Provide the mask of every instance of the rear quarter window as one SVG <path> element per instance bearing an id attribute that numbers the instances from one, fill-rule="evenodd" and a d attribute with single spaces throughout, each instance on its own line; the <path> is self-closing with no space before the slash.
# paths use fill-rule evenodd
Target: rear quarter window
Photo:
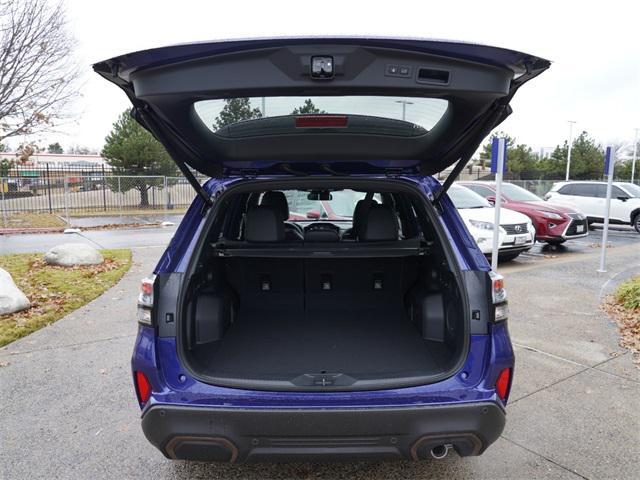
<path id="1" fill-rule="evenodd" d="M 606 192 L 607 188 L 606 185 L 600 184 L 596 185 L 595 186 L 595 196 L 599 198 L 606 198 Z"/>
<path id="2" fill-rule="evenodd" d="M 577 196 L 597 198 L 602 198 L 606 197 L 606 186 L 599 184 L 586 184 L 573 184 L 572 186 L 571 195 Z"/>
<path id="3" fill-rule="evenodd" d="M 495 196 L 495 192 L 489 188 L 483 186 L 466 184 L 465 186 L 473 191 L 478 194 L 486 198 L 486 197 L 491 196 Z"/>
<path id="4" fill-rule="evenodd" d="M 616 186 L 612 186 L 612 198 L 624 197 L 628 197 L 630 196 L 623 191 L 623 190 Z"/>

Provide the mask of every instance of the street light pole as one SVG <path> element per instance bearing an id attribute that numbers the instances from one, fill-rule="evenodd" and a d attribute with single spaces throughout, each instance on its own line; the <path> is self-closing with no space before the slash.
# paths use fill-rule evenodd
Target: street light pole
<path id="1" fill-rule="evenodd" d="M 407 105 L 411 105 L 415 102 L 413 102 L 406 100 L 396 100 L 396 103 L 398 103 L 402 104 L 402 120 L 405 121 L 406 119 L 406 107 Z"/>
<path id="2" fill-rule="evenodd" d="M 632 184 L 634 182 L 635 172 L 636 163 L 637 157 L 638 134 L 639 129 L 635 128 L 634 146 L 632 163 L 631 180 Z"/>
<path id="3" fill-rule="evenodd" d="M 569 181 L 571 159 L 572 145 L 573 138 L 572 137 L 572 131 L 573 125 L 577 122 L 573 121 L 568 121 L 570 127 L 569 130 L 569 139 L 568 148 L 567 159 L 566 174 L 565 181 Z"/>

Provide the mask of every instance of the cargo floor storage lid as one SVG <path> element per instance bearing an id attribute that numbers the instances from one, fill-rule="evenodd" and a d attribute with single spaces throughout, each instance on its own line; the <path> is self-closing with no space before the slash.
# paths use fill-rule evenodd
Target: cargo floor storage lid
<path id="1" fill-rule="evenodd" d="M 281 38 L 203 43 L 160 48 L 119 56 L 94 65 L 95 71 L 124 90 L 134 106 L 133 116 L 162 142 L 183 171 L 190 167 L 210 176 L 232 175 L 248 169 L 262 173 L 303 174 L 324 172 L 365 173 L 395 169 L 432 174 L 470 156 L 488 132 L 510 115 L 509 101 L 520 86 L 549 67 L 549 61 L 512 50 L 470 44 L 421 40 L 369 38 Z"/>

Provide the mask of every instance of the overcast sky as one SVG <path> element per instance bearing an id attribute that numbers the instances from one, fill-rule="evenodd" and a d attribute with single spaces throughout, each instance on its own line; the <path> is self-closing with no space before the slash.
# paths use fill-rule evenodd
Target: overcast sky
<path id="1" fill-rule="evenodd" d="M 79 120 L 65 127 L 66 132 L 41 139 L 42 143 L 57 140 L 65 147 L 76 144 L 100 149 L 113 121 L 129 104 L 122 92 L 89 70 L 92 63 L 120 54 L 158 46 L 195 41 L 236 38 L 300 35 L 352 35 L 405 36 L 462 40 L 516 49 L 550 59 L 553 63 L 549 70 L 520 90 L 512 103 L 514 114 L 499 128 L 536 148 L 556 146 L 568 137 L 568 119 L 577 121 L 574 131 L 586 130 L 601 142 L 632 141 L 635 128 L 640 126 L 640 6 L 631 1 L 582 2 L 544 1 L 529 2 L 484 0 L 467 2 L 399 1 L 376 2 L 381 7 L 372 7 L 373 1 L 274 1 L 248 2 L 237 0 L 226 2 L 217 1 L 67 0 L 70 28 L 78 43 L 78 60 L 86 69 L 76 105 Z"/>

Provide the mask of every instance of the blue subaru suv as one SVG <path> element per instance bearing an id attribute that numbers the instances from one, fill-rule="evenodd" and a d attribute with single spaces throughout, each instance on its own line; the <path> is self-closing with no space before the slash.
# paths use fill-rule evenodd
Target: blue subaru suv
<path id="1" fill-rule="evenodd" d="M 453 448 L 460 456 L 479 455 L 502 433 L 515 360 L 507 328 L 508 309 L 502 277 L 493 273 L 445 193 L 487 134 L 511 113 L 509 102 L 519 88 L 549 67 L 547 60 L 509 50 L 470 44 L 402 39 L 350 38 L 299 38 L 198 43 L 131 53 L 95 64 L 95 71 L 122 89 L 133 104 L 132 116 L 163 144 L 197 194 L 152 277 L 143 281 L 138 306 L 139 329 L 132 361 L 134 383 L 142 413 L 142 427 L 147 439 L 169 458 L 230 462 L 357 458 L 442 458 Z M 431 176 L 446 168 L 450 173 L 442 184 Z M 202 186 L 195 178 L 195 171 L 211 178 Z"/>

